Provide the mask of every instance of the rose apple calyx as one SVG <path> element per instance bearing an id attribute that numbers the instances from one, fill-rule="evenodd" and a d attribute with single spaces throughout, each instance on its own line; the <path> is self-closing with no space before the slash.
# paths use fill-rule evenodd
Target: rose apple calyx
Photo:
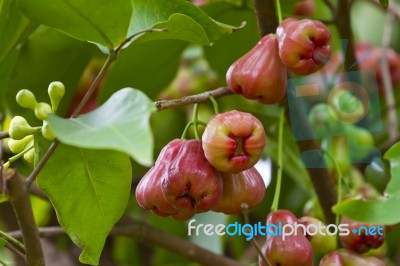
<path id="1" fill-rule="evenodd" d="M 261 122 L 251 114 L 234 110 L 228 112 L 217 114 L 210 120 L 206 127 L 202 137 L 202 144 L 205 156 L 212 166 L 221 172 L 232 173 L 238 173 L 250 168 L 259 160 L 266 143 L 265 131 Z"/>

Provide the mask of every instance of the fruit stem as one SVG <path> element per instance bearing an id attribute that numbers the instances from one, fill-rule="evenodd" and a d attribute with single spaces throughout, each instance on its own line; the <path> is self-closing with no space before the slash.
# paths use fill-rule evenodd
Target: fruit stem
<path id="1" fill-rule="evenodd" d="M 283 167 L 283 128 L 285 116 L 285 110 L 282 106 L 280 109 L 279 128 L 278 149 L 278 165 L 277 180 L 275 192 L 273 202 L 271 207 L 271 211 L 273 212 L 278 210 L 279 200 L 281 188 L 282 179 Z"/>
<path id="2" fill-rule="evenodd" d="M 209 95 L 209 100 L 211 101 L 215 114 L 218 114 L 219 113 L 219 109 L 218 104 L 215 98 L 211 95 Z"/>
<path id="3" fill-rule="evenodd" d="M 7 162 L 3 165 L 4 169 L 7 170 L 11 164 L 17 160 L 30 150 L 34 147 L 34 144 L 32 143 L 29 145 L 23 150 L 19 153 L 9 158 Z"/>
<path id="4" fill-rule="evenodd" d="M 1 238 L 9 243 L 10 243 L 19 248 L 22 250 L 25 250 L 25 248 L 24 244 L 19 241 L 6 233 L 0 230 L 0 238 Z"/>
<path id="5" fill-rule="evenodd" d="M 192 121 L 194 127 L 194 131 L 195 137 L 198 141 L 200 138 L 200 137 L 197 126 L 198 124 L 198 117 L 199 105 L 197 102 L 194 106 Z"/>
<path id="6" fill-rule="evenodd" d="M 186 137 L 187 132 L 190 127 L 191 126 L 193 125 L 193 121 L 190 121 L 186 126 L 182 134 L 181 139 L 185 139 Z"/>
<path id="7" fill-rule="evenodd" d="M 275 0 L 276 9 L 279 25 L 282 21 L 282 13 L 280 4 L 280 0 Z"/>
<path id="8" fill-rule="evenodd" d="M 270 266 L 270 264 L 267 259 L 263 253 L 261 248 L 259 244 L 255 238 L 253 237 L 251 240 L 252 244 L 258 253 L 265 265 Z M 242 212 L 245 224 L 249 224 L 250 223 L 249 219 L 248 210 L 244 208 Z M 246 229 L 248 229 L 247 227 Z"/>

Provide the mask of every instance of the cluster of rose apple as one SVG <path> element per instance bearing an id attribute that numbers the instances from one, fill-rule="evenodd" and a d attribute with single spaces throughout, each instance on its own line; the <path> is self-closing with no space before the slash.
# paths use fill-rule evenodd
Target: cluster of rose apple
<path id="1" fill-rule="evenodd" d="M 286 236 L 284 240 L 281 236 L 267 235 L 266 241 L 261 249 L 263 254 L 270 266 L 310 266 L 314 265 L 314 253 L 325 254 L 320 262 L 319 266 L 357 266 L 361 265 L 368 266 L 384 266 L 384 262 L 377 258 L 372 256 L 361 256 L 361 254 L 380 247 L 384 241 L 384 230 L 381 226 L 381 231 L 377 232 L 376 227 L 372 225 L 355 222 L 345 217 L 342 218 L 341 224 L 348 224 L 349 235 L 340 235 L 340 242 L 344 248 L 337 250 L 336 236 L 326 231 L 329 230 L 321 221 L 315 218 L 307 216 L 297 219 L 294 214 L 286 210 L 280 210 L 275 212 L 271 212 L 267 218 L 267 224 L 281 225 L 292 224 L 290 225 L 301 224 L 306 228 L 309 227 L 314 229 L 305 232 L 302 227 L 297 227 L 298 231 Z M 262 256 L 259 260 L 259 266 L 266 266 Z M 319 231 L 319 229 L 322 225 L 326 229 Z"/>
<path id="2" fill-rule="evenodd" d="M 252 208 L 262 201 L 265 191 L 264 181 L 259 173 L 253 166 L 259 159 L 266 143 L 265 133 L 261 122 L 251 114 L 237 111 L 231 111 L 215 115 L 207 125 L 201 140 L 195 139 L 191 140 L 177 139 L 171 141 L 163 148 L 158 157 L 155 164 L 140 181 L 136 189 L 136 197 L 140 206 L 162 216 L 171 216 L 178 220 L 185 220 L 190 218 L 195 214 L 211 210 L 228 214 L 236 214 L 246 209 Z"/>

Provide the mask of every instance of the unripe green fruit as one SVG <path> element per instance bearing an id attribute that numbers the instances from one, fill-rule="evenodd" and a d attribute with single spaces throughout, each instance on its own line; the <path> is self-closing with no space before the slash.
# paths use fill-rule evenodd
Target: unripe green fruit
<path id="1" fill-rule="evenodd" d="M 37 104 L 38 104 L 34 95 L 31 91 L 26 89 L 22 89 L 17 93 L 16 98 L 17 103 L 22 107 L 27 108 L 34 110 Z"/>
<path id="2" fill-rule="evenodd" d="M 8 141 L 8 145 L 11 151 L 16 154 L 16 153 L 20 153 L 28 144 L 30 142 L 33 140 L 33 136 L 31 135 L 29 135 L 20 140 L 11 139 Z"/>
<path id="3" fill-rule="evenodd" d="M 11 138 L 15 140 L 20 140 L 29 135 L 30 135 L 34 134 L 37 130 L 37 129 L 30 126 L 26 120 L 26 119 L 20 116 L 16 116 L 11 120 L 10 124 L 9 133 Z"/>
<path id="4" fill-rule="evenodd" d="M 54 113 L 57 109 L 59 104 L 65 93 L 65 87 L 63 83 L 57 81 L 50 83 L 50 84 L 48 88 L 48 94 L 50 98 L 51 103 Z"/>
<path id="5" fill-rule="evenodd" d="M 35 114 L 36 117 L 40 120 L 47 120 L 47 117 L 49 113 L 52 113 L 52 109 L 50 105 L 46 103 L 42 102 L 41 102 L 37 104 L 34 110 Z"/>
<path id="6" fill-rule="evenodd" d="M 42 132 L 43 137 L 48 140 L 53 141 L 56 137 L 52 130 L 50 128 L 49 123 L 48 125 L 47 121 L 43 121 Z"/>
<path id="7" fill-rule="evenodd" d="M 304 216 L 297 221 L 302 224 L 306 226 L 306 228 L 311 225 L 314 225 L 315 231 L 309 232 L 312 234 L 306 234 L 307 239 L 310 241 L 312 247 L 315 252 L 323 253 L 324 254 L 335 250 L 337 247 L 336 236 L 325 233 L 322 234 L 316 229 L 322 226 L 326 226 L 324 223 L 317 219 L 312 217 L 306 216 Z"/>
<path id="8" fill-rule="evenodd" d="M 347 137 L 348 141 L 348 145 L 349 155 L 352 160 L 361 160 L 367 158 L 373 152 L 375 148 L 374 144 L 374 139 L 371 133 L 367 129 L 355 126 L 356 125 L 345 125 L 345 130 Z"/>
<path id="9" fill-rule="evenodd" d="M 33 147 L 32 149 L 25 153 L 23 157 L 26 162 L 31 165 L 35 164 L 34 163 L 35 155 L 35 150 Z"/>
<path id="10" fill-rule="evenodd" d="M 314 133 L 317 138 L 323 138 L 329 136 L 336 135 L 340 135 L 342 131 L 342 126 L 338 119 L 337 115 L 333 109 L 333 108 L 324 103 L 320 103 L 312 107 L 308 115 L 308 117 Z"/>

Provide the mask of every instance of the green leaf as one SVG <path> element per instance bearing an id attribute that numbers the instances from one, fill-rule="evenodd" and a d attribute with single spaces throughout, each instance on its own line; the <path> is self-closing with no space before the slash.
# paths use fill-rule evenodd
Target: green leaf
<path id="1" fill-rule="evenodd" d="M 0 249 L 2 249 L 7 243 L 7 241 L 0 237 Z"/>
<path id="2" fill-rule="evenodd" d="M 186 42 L 177 40 L 161 40 L 161 41 L 136 44 L 130 46 L 124 50 L 119 59 L 115 63 L 107 76 L 105 83 L 99 94 L 100 102 L 103 102 L 111 96 L 117 89 L 127 87 L 137 88 L 146 92 L 149 97 L 153 99 L 157 96 L 159 92 L 169 84 L 175 76 L 181 59 L 181 55 L 187 44 Z"/>
<path id="3" fill-rule="evenodd" d="M 88 264 L 97 265 L 106 239 L 110 231 L 123 214 L 129 198 L 131 183 L 131 166 L 129 157 L 123 153 L 106 150 L 90 150 L 59 144 L 47 163 L 38 176 L 37 181 L 39 187 L 49 198 L 56 211 L 58 220 L 73 242 L 84 251 L 80 254 L 80 262 Z M 41 158 L 47 149 L 48 143 L 39 136 L 35 136 L 35 148 Z"/>
<path id="4" fill-rule="evenodd" d="M 218 40 L 223 34 L 230 33 L 239 28 L 217 22 L 204 13 L 201 9 L 189 2 L 184 0 L 171 0 L 167 1 L 161 0 L 131 0 L 133 8 L 133 13 L 130 25 L 128 36 L 141 31 L 152 28 L 166 29 L 166 32 L 154 32 L 146 33 L 135 39 L 136 42 L 140 42 L 157 39 L 164 39 L 168 38 L 179 39 L 194 42 L 201 44 L 211 44 Z"/>
<path id="5" fill-rule="evenodd" d="M 359 199 L 347 200 L 342 202 L 334 207 L 334 212 L 338 214 L 346 216 L 357 221 L 380 224 L 383 225 L 390 225 L 395 224 L 400 222 L 400 212 L 393 210 L 397 210 L 400 203 L 400 193 L 398 193 L 384 199 L 379 199 L 367 201 Z"/>
<path id="6" fill-rule="evenodd" d="M 37 27 L 36 23 L 32 23 L 25 17 L 21 13 L 18 8 L 17 1 L 9 0 L 0 0 L 0 61 L 18 44 L 23 40 Z"/>
<path id="7" fill-rule="evenodd" d="M 367 201 L 359 199 L 347 200 L 342 202 L 334 207 L 334 211 L 339 214 L 347 216 L 358 221 L 376 223 L 388 225 L 398 223 L 400 222 L 400 213 L 392 210 L 397 209 L 400 204 L 400 143 L 397 143 L 387 151 L 384 158 L 390 161 L 391 174 L 391 178 L 387 186 L 385 193 L 388 197 L 384 198 L 380 198 L 373 200 Z"/>
<path id="8" fill-rule="evenodd" d="M 29 18 L 37 22 L 60 30 L 78 39 L 97 43 L 105 46 L 111 49 L 117 46 L 125 40 L 132 12 L 132 7 L 129 0 L 117 0 L 113 1 L 103 0 L 88 0 L 84 1 L 78 0 L 19 0 L 19 6 L 22 12 Z"/>
<path id="9" fill-rule="evenodd" d="M 389 160 L 390 164 L 391 177 L 386 189 L 386 193 L 390 195 L 396 193 L 400 192 L 400 143 L 396 143 L 398 144 L 393 145 L 385 154 L 384 158 L 388 160 Z"/>
<path id="10" fill-rule="evenodd" d="M 387 9 L 389 5 L 389 0 L 379 0 L 379 2 L 384 9 Z"/>
<path id="11" fill-rule="evenodd" d="M 253 10 L 236 8 L 238 7 L 232 4 L 221 2 L 217 2 L 204 6 L 205 12 L 210 16 L 220 21 L 227 23 L 241 23 L 242 21 L 246 21 L 246 27 L 234 34 L 222 36 L 220 40 L 210 47 L 204 47 L 205 56 L 213 69 L 217 71 L 221 79 L 225 79 L 226 72 L 231 64 L 250 50 L 260 39 L 257 24 Z"/>
<path id="12" fill-rule="evenodd" d="M 25 109 L 16 104 L 15 97 L 18 91 L 22 89 L 28 89 L 35 93 L 36 99 L 40 102 L 49 102 L 49 98 L 47 92 L 48 85 L 53 81 L 60 81 L 64 83 L 66 88 L 66 93 L 60 104 L 58 111 L 59 115 L 64 115 L 72 98 L 81 76 L 89 61 L 99 51 L 96 47 L 87 43 L 81 42 L 55 30 L 45 27 L 40 27 L 20 48 L 12 66 L 8 65 L 5 66 L 10 73 L 0 78 L 0 92 L 4 92 L 2 99 L 6 108 L 14 115 L 20 115 L 25 117 L 33 125 L 39 125 L 31 110 Z M 0 63 L 0 73 L 3 64 L 13 53 Z"/>
<path id="13" fill-rule="evenodd" d="M 124 152 L 128 154 L 135 160 L 141 164 L 147 166 L 151 166 L 153 162 L 153 141 L 152 134 L 149 123 L 150 115 L 155 109 L 153 103 L 140 91 L 129 88 L 124 88 L 113 94 L 109 100 L 93 112 L 71 119 L 66 119 L 53 115 L 49 116 L 49 125 L 59 140 L 66 144 L 78 147 L 94 149 L 111 149 Z"/>

